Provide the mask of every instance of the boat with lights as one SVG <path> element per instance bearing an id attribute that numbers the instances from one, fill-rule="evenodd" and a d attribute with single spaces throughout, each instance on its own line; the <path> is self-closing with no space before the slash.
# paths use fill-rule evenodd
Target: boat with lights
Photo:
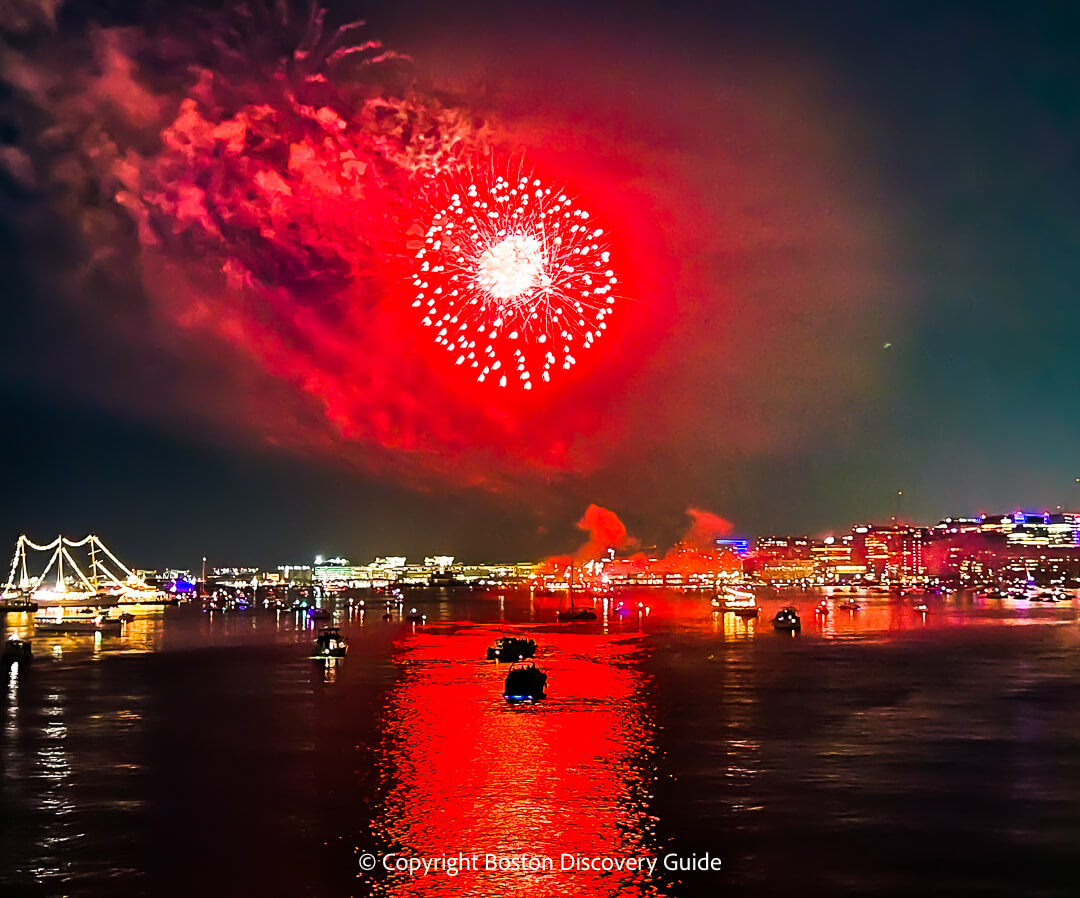
<path id="1" fill-rule="evenodd" d="M 33 613 L 39 610 L 39 604 L 26 594 L 17 592 L 0 597 L 0 614 L 11 613 Z"/>
<path id="2" fill-rule="evenodd" d="M 514 662 L 532 657 L 535 653 L 537 648 L 536 642 L 532 639 L 513 637 L 501 637 L 496 639 L 493 645 L 488 647 L 486 655 L 488 661 L 509 662 Z"/>
<path id="3" fill-rule="evenodd" d="M 531 702 L 538 701 L 546 697 L 545 689 L 547 680 L 547 674 L 538 668 L 532 660 L 514 662 L 507 674 L 504 682 L 503 695 L 505 700 L 510 703 Z"/>
<path id="4" fill-rule="evenodd" d="M 344 658 L 348 650 L 348 641 L 346 637 L 342 636 L 338 627 L 323 627 L 315 641 L 311 658 L 318 660 L 338 659 Z"/>
<path id="5" fill-rule="evenodd" d="M 779 631 L 794 632 L 801 630 L 801 621 L 796 608 L 792 606 L 787 606 L 780 609 L 773 618 L 772 622 L 774 629 Z"/>
<path id="6" fill-rule="evenodd" d="M 107 612 L 92 608 L 79 608 L 70 613 L 62 613 L 58 615 L 39 615 L 34 618 L 35 633 L 97 634 L 120 634 L 123 624 L 118 618 L 111 618 Z"/>
<path id="7" fill-rule="evenodd" d="M 719 605 L 722 611 L 732 613 L 739 617 L 750 618 L 756 618 L 759 614 L 759 610 L 754 593 L 746 590 L 726 589 L 719 600 Z"/>

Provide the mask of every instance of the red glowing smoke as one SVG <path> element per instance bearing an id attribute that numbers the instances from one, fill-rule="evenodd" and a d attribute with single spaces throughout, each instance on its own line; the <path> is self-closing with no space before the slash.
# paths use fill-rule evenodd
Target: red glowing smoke
<path id="1" fill-rule="evenodd" d="M 740 561 L 727 550 L 717 549 L 716 538 L 732 533 L 733 525 L 722 517 L 702 509 L 690 508 L 686 512 L 691 519 L 690 526 L 679 540 L 661 556 L 652 556 L 640 551 L 624 557 L 616 557 L 609 570 L 618 573 L 700 573 L 740 569 Z M 573 563 L 607 559 L 610 550 L 617 552 L 636 547 L 640 542 L 629 534 L 626 527 L 615 512 L 595 504 L 590 504 L 576 526 L 588 534 L 586 542 L 571 554 L 548 559 L 549 573 L 556 574 Z"/>
<path id="2" fill-rule="evenodd" d="M 69 306 L 94 328 L 85 342 L 110 347 L 109 358 L 149 357 L 148 371 L 167 369 L 160 388 L 128 372 L 108 382 L 94 363 L 78 366 L 80 390 L 184 423 L 192 417 L 216 436 L 234 434 L 345 462 L 420 485 L 534 486 L 570 475 L 618 476 L 628 503 L 670 506 L 672 495 L 706 495 L 718 456 L 778 449 L 845 413 L 874 382 L 863 347 L 881 344 L 859 312 L 875 286 L 873 231 L 852 209 L 830 174 L 840 159 L 820 136 L 834 131 L 800 101 L 787 118 L 769 91 L 725 92 L 718 75 L 663 61 L 664 79 L 651 79 L 634 53 L 603 57 L 571 46 L 539 65 L 491 51 L 480 74 L 492 92 L 425 88 L 462 82 L 460 67 L 485 57 L 461 44 L 452 63 L 437 57 L 462 35 L 439 35 L 425 82 L 359 31 L 323 35 L 320 17 L 307 24 L 266 15 L 238 21 L 42 34 L 4 59 L 3 78 L 25 113 L 24 147 L 5 149 L 0 165 L 51 204 L 47 222 L 66 221 L 80 244 L 74 279 L 65 285 Z M 550 386 L 512 395 L 464 370 L 417 322 L 408 243 L 430 223 L 426 191 L 433 177 L 466 159 L 522 158 L 544 183 L 559 183 L 602 221 L 619 269 L 620 306 L 602 340 L 574 352 L 572 371 L 553 365 Z M 587 555 L 619 543 L 610 535 L 589 540 Z M 693 543 L 721 531 L 703 518 Z"/>
<path id="3" fill-rule="evenodd" d="M 574 560 L 596 560 L 606 555 L 609 549 L 619 550 L 624 548 L 632 542 L 623 523 L 614 512 L 595 504 L 590 504 L 576 526 L 589 534 L 586 542 L 573 553 Z"/>
<path id="4" fill-rule="evenodd" d="M 691 517 L 691 525 L 680 541 L 684 544 L 697 549 L 713 549 L 717 538 L 727 536 L 732 533 L 734 526 L 731 522 L 715 514 L 701 509 L 689 508 L 686 513 Z"/>

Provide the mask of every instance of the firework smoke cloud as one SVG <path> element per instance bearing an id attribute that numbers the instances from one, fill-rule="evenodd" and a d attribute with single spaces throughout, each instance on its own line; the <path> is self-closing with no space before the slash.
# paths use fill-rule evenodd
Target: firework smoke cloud
<path id="1" fill-rule="evenodd" d="M 688 471 L 700 489 L 712 490 L 716 459 L 788 448 L 863 402 L 877 381 L 868 349 L 882 344 L 863 312 L 881 291 L 875 230 L 838 186 L 854 167 L 820 138 L 835 131 L 791 85 L 793 117 L 778 114 L 770 94 L 724 90 L 724 74 L 671 59 L 646 71 L 616 43 L 604 53 L 571 38 L 554 56 L 545 41 L 511 52 L 479 32 L 472 47 L 458 32 L 416 38 L 414 61 L 384 45 L 361 23 L 333 22 L 316 6 L 261 1 L 207 12 L 205 4 L 115 8 L 83 0 L 10 0 L 0 7 L 0 228 L 11 235 L 11 277 L 22 328 L 0 360 L 12 376 L 122 412 L 244 446 L 268 444 L 423 488 L 567 486 L 650 492 L 681 509 L 669 484 Z"/>
<path id="2" fill-rule="evenodd" d="M 478 382 L 503 367 L 527 387 L 574 363 L 571 345 L 590 345 L 602 332 L 613 278 L 583 210 L 529 188 L 532 205 L 508 211 L 507 222 L 485 222 L 468 247 L 480 259 L 454 257 L 433 272 L 416 260 L 415 233 L 428 224 L 427 255 L 440 258 L 429 235 L 450 226 L 446 211 L 428 217 L 437 186 L 462 177 L 466 160 L 488 164 L 498 153 L 490 123 L 464 108 L 442 103 L 410 82 L 409 60 L 368 37 L 361 22 L 328 29 L 322 9 L 279 6 L 242 6 L 211 16 L 184 9 L 166 26 L 95 27 L 87 37 L 34 26 L 54 21 L 49 9 L 8 19 L 23 35 L 6 57 L 3 75 L 16 97 L 8 111 L 22 142 L 5 150 L 7 176 L 60 214 L 78 245 L 78 272 L 68 291 L 93 299 L 136 271 L 154 327 L 221 348 L 224 392 L 235 382 L 234 406 L 251 407 L 242 392 L 264 379 L 276 382 L 287 402 L 256 410 L 246 424 L 260 437 L 309 449 L 386 459 L 402 469 L 437 469 L 452 459 L 456 477 L 499 478 L 498 456 L 519 425 L 512 415 L 458 389 L 429 358 L 430 335 L 462 317 L 486 334 L 482 348 L 464 353 L 484 362 Z M 462 287 L 443 296 L 436 286 L 422 297 L 448 301 L 440 311 L 425 305 L 423 323 L 412 314 L 417 280 L 407 270 L 411 263 Z M 539 467 L 557 466 L 558 445 L 537 447 Z M 513 196 L 519 191 L 498 178 L 488 190 Z M 524 365 L 524 348 L 544 350 Z M 480 294 L 486 303 L 474 311 L 467 306 Z M 509 449 L 519 460 L 533 449 Z"/>

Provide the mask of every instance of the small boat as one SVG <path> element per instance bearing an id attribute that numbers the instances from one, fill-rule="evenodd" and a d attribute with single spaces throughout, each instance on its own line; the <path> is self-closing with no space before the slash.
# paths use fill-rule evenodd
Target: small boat
<path id="1" fill-rule="evenodd" d="M 406 615 L 405 620 L 409 622 L 422 624 L 426 622 L 426 614 L 419 613 L 416 608 L 412 608 L 409 614 Z"/>
<path id="2" fill-rule="evenodd" d="M 117 616 L 117 620 L 118 620 L 122 623 L 132 623 L 135 619 L 135 615 L 129 612 L 123 612 Z"/>
<path id="3" fill-rule="evenodd" d="M 914 612 L 925 614 L 929 611 L 928 606 L 924 603 L 917 603 L 913 608 Z"/>
<path id="4" fill-rule="evenodd" d="M 784 631 L 795 632 L 801 630 L 801 622 L 796 608 L 792 606 L 787 606 L 780 609 L 776 614 L 772 620 L 773 628 L 779 631 Z"/>
<path id="5" fill-rule="evenodd" d="M 504 682 L 503 697 L 510 703 L 538 701 L 546 697 L 545 690 L 547 679 L 547 674 L 537 668 L 534 662 L 530 660 L 514 662 L 508 672 Z"/>
<path id="6" fill-rule="evenodd" d="M 2 652 L 0 655 L 0 661 L 6 664 L 15 663 L 26 663 L 31 661 L 33 657 L 31 645 L 31 642 L 17 639 L 13 637 L 5 642 Z"/>
<path id="7" fill-rule="evenodd" d="M 1033 602 L 1056 603 L 1064 600 L 1064 598 L 1056 592 L 1047 590 L 1028 595 L 1028 599 Z"/>
<path id="8" fill-rule="evenodd" d="M 597 614 L 593 608 L 585 606 L 586 607 L 572 607 L 568 609 L 559 611 L 557 615 L 559 622 L 570 622 L 593 621 L 597 620 Z"/>
<path id="9" fill-rule="evenodd" d="M 31 613 L 36 612 L 39 608 L 38 603 L 26 597 L 17 594 L 7 597 L 0 598 L 0 614 L 11 613 Z"/>
<path id="10" fill-rule="evenodd" d="M 81 609 L 72 615 L 62 616 L 38 616 L 34 618 L 35 631 L 41 633 L 67 633 L 71 634 L 90 633 L 108 633 L 119 634 L 122 628 L 121 620 L 114 618 L 110 618 L 106 612 L 96 612 L 92 609 Z"/>
<path id="11" fill-rule="evenodd" d="M 314 620 L 327 620 L 333 617 L 332 613 L 324 609 L 316 607 L 310 607 L 307 612 L 309 619 Z"/>
<path id="12" fill-rule="evenodd" d="M 532 657 L 535 653 L 537 646 L 533 639 L 510 637 L 499 637 L 487 650 L 487 660 L 503 662 L 513 662 Z"/>
<path id="13" fill-rule="evenodd" d="M 853 612 L 860 610 L 860 605 L 853 599 L 849 598 L 838 604 L 838 607 L 844 610 Z"/>
<path id="14" fill-rule="evenodd" d="M 830 613 L 830 609 L 827 600 L 822 599 L 815 608 L 815 614 L 824 617 Z"/>
<path id="15" fill-rule="evenodd" d="M 592 606 L 584 606 L 576 607 L 574 601 L 574 568 L 571 564 L 570 575 L 570 581 L 568 585 L 568 593 L 570 604 L 568 609 L 562 609 L 557 612 L 557 621 L 562 622 L 581 622 L 597 620 L 597 614 Z"/>
<path id="16" fill-rule="evenodd" d="M 339 627 L 323 627 L 315 641 L 311 658 L 321 660 L 345 657 L 348 649 L 348 640 L 340 634 Z"/>

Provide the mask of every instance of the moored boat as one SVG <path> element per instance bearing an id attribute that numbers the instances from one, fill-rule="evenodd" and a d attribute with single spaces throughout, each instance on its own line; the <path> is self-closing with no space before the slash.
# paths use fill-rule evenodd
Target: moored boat
<path id="1" fill-rule="evenodd" d="M 38 611 L 39 607 L 38 603 L 25 595 L 19 594 L 13 594 L 8 596 L 0 597 L 0 614 L 11 613 L 33 613 Z"/>
<path id="2" fill-rule="evenodd" d="M 562 622 L 584 622 L 597 620 L 597 614 L 592 606 L 576 606 L 574 600 L 574 577 L 575 571 L 572 563 L 570 569 L 570 578 L 568 586 L 569 608 L 557 611 L 557 621 Z"/>
<path id="3" fill-rule="evenodd" d="M 120 634 L 123 622 L 116 618 L 110 618 L 106 612 L 92 609 L 80 609 L 73 614 L 64 614 L 59 616 L 41 615 L 34 618 L 35 632 L 45 633 L 92 634 L 96 633 L 109 634 Z"/>

